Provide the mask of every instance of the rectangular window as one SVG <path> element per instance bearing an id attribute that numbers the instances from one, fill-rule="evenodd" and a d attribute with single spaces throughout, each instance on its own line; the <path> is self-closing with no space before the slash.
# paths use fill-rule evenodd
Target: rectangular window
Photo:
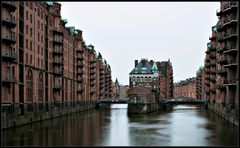
<path id="1" fill-rule="evenodd" d="M 28 53 L 26 53 L 26 64 L 28 64 Z"/>
<path id="2" fill-rule="evenodd" d="M 41 23 L 41 31 L 43 31 L 43 23 Z"/>
<path id="3" fill-rule="evenodd" d="M 32 41 L 30 41 L 30 50 L 32 50 Z"/>
<path id="4" fill-rule="evenodd" d="M 30 64 L 32 64 L 32 55 L 30 55 Z"/>
<path id="5" fill-rule="evenodd" d="M 26 20 L 28 20 L 28 11 L 26 11 Z"/>
<path id="6" fill-rule="evenodd" d="M 26 47 L 28 50 L 28 39 L 26 39 Z"/>
<path id="7" fill-rule="evenodd" d="M 33 2 L 30 2 L 30 9 L 33 10 Z"/>
<path id="8" fill-rule="evenodd" d="M 26 25 L 26 34 L 28 34 L 28 25 Z"/>
<path id="9" fill-rule="evenodd" d="M 43 47 L 41 47 L 41 55 L 43 55 Z"/>
<path id="10" fill-rule="evenodd" d="M 38 59 L 38 68 L 39 66 L 39 57 Z"/>
<path id="11" fill-rule="evenodd" d="M 41 35 L 41 43 L 43 43 L 43 35 Z"/>
<path id="12" fill-rule="evenodd" d="M 38 7 L 37 10 L 37 14 L 40 18 L 40 11 Z"/>
<path id="13" fill-rule="evenodd" d="M 30 14 L 30 23 L 32 23 L 32 14 Z"/>
<path id="14" fill-rule="evenodd" d="M 43 19 L 43 11 L 41 11 L 41 19 Z"/>
<path id="15" fill-rule="evenodd" d="M 38 54 L 40 54 L 40 48 L 38 44 Z"/>
<path id="16" fill-rule="evenodd" d="M 40 24 L 39 19 L 37 23 L 38 29 L 40 29 Z"/>
<path id="17" fill-rule="evenodd" d="M 40 41 L 40 34 L 38 32 L 38 41 Z"/>
<path id="18" fill-rule="evenodd" d="M 32 38 L 32 28 L 30 28 L 30 35 Z"/>

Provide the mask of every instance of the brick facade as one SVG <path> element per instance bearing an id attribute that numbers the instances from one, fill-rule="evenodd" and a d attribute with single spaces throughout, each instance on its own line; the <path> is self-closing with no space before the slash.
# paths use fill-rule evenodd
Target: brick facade
<path id="1" fill-rule="evenodd" d="M 81 30 L 66 26 L 67 20 L 61 18 L 61 4 L 54 2 L 17 2 L 3 1 L 1 10 L 2 16 L 2 75 L 2 103 L 6 106 L 18 105 L 21 116 L 26 112 L 31 112 L 33 104 L 37 104 L 45 107 L 39 107 L 39 109 L 49 110 L 53 107 L 67 107 L 72 106 L 82 102 L 90 102 L 99 99 L 112 98 L 112 91 L 111 68 L 108 63 L 99 56 L 92 45 L 86 45 L 83 39 Z"/>
<path id="2" fill-rule="evenodd" d="M 192 98 L 196 99 L 196 90 L 197 86 L 196 88 L 197 83 L 196 82 L 196 78 L 194 77 L 192 78 L 190 78 L 179 82 L 174 84 L 174 96 L 175 98 L 180 97 Z"/>

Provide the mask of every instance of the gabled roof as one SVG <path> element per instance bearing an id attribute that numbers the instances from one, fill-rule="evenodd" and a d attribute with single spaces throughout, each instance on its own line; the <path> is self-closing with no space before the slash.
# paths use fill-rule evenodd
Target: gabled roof
<path id="1" fill-rule="evenodd" d="M 146 71 L 143 73 L 149 74 L 153 74 L 152 70 L 152 66 L 151 65 L 147 59 L 141 59 L 141 61 L 135 66 L 137 67 L 133 67 L 135 68 L 129 73 L 132 74 L 142 74 L 143 71 Z"/>
<path id="2" fill-rule="evenodd" d="M 157 72 L 158 68 L 155 62 L 154 61 L 152 68 L 152 70 L 156 71 L 154 70 L 156 70 Z"/>

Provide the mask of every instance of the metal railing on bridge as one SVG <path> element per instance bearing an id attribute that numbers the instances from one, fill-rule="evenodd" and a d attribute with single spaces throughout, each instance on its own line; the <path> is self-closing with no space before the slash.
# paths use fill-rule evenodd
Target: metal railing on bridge
<path id="1" fill-rule="evenodd" d="M 96 101 L 97 104 L 101 103 L 114 104 L 127 104 L 128 103 L 128 99 L 127 98 L 123 99 L 114 99 L 110 98 L 108 99 L 104 99 L 96 100 Z"/>

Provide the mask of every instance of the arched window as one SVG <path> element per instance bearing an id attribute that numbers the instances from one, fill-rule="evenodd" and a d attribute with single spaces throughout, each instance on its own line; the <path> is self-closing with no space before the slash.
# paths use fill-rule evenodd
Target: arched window
<path id="1" fill-rule="evenodd" d="M 43 81 L 43 75 L 40 71 L 38 79 L 38 101 L 43 101 L 43 92 L 44 88 Z"/>
<path id="2" fill-rule="evenodd" d="M 32 71 L 29 69 L 26 76 L 26 90 L 27 94 L 26 92 L 27 101 L 32 102 L 33 100 L 33 78 Z"/>

